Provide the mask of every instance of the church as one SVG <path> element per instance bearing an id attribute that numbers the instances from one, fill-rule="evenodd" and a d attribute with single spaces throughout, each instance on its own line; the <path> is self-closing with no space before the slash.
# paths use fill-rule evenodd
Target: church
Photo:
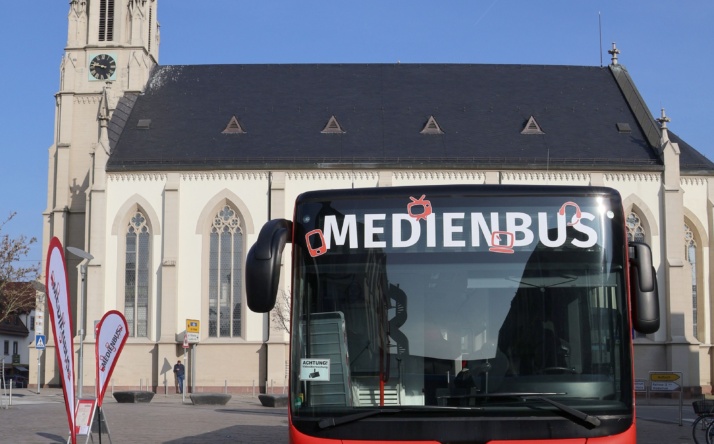
<path id="1" fill-rule="evenodd" d="M 714 163 L 668 129 L 665 109 L 653 116 L 620 58 L 620 51 L 613 43 L 608 66 L 563 66 L 459 64 L 300 64 L 165 66 L 159 60 L 158 0 L 71 0 L 68 13 L 68 37 L 61 66 L 53 142 L 48 155 L 48 205 L 43 215 L 44 252 L 53 236 L 86 255 L 66 254 L 77 343 L 83 343 L 81 375 L 85 392 L 94 387 L 94 326 L 108 310 L 122 311 L 129 325 L 129 338 L 112 376 L 112 388 L 175 392 L 172 365 L 186 356 L 188 385 L 193 391 L 282 392 L 288 381 L 289 336 L 275 314 L 255 314 L 246 306 L 243 273 L 246 254 L 264 223 L 275 218 L 290 218 L 296 197 L 307 190 L 429 184 L 499 184 L 588 185 L 614 187 L 623 197 L 629 238 L 650 244 L 658 277 L 662 327 L 652 335 L 635 335 L 635 378 L 647 379 L 649 371 L 682 371 L 685 391 L 710 394 L 712 383 L 712 250 L 714 218 Z M 60 385 L 50 330 L 46 352 L 42 356 L 40 381 L 43 386 Z M 285 271 L 280 281 L 281 294 L 289 301 L 291 277 Z M 37 381 L 37 368 L 31 368 L 30 381 Z M 30 363 L 38 356 L 31 347 Z"/>

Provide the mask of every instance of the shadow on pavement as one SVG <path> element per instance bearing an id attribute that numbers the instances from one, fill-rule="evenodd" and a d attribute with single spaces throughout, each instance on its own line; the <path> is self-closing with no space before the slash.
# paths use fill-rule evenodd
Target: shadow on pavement
<path id="1" fill-rule="evenodd" d="M 64 437 L 54 434 L 39 432 L 36 434 L 41 437 L 53 441 L 51 442 L 65 443 L 67 439 L 66 435 L 65 437 Z"/>
<path id="2" fill-rule="evenodd" d="M 287 428 L 283 426 L 255 426 L 237 425 L 210 432 L 162 442 L 165 444 L 200 444 L 209 443 L 214 444 L 243 443 L 272 444 L 287 443 L 288 437 Z"/>

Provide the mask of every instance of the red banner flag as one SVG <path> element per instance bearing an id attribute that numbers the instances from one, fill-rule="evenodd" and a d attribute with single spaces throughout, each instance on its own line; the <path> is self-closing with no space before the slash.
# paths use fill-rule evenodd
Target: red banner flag
<path id="1" fill-rule="evenodd" d="M 76 444 L 76 433 L 74 425 L 75 397 L 75 383 L 73 333 L 68 279 L 63 247 L 58 237 L 53 237 L 50 243 L 46 260 L 45 281 L 49 311 L 55 345 L 56 355 L 63 391 L 72 444 Z"/>
<path id="2" fill-rule="evenodd" d="M 96 327 L 96 339 L 95 350 L 97 359 L 96 374 L 98 383 L 97 386 L 97 394 L 98 406 L 102 407 L 102 402 L 106 389 L 119 356 L 128 337 L 128 327 L 127 322 L 124 316 L 120 311 L 112 310 L 105 314 Z"/>

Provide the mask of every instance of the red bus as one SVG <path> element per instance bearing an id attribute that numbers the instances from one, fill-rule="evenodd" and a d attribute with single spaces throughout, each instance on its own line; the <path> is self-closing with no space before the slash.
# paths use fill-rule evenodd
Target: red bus
<path id="1" fill-rule="evenodd" d="M 246 285 L 248 308 L 260 313 L 274 309 L 284 246 L 291 242 L 291 347 L 289 393 L 289 436 L 292 443 L 384 442 L 419 443 L 635 443 L 632 330 L 650 334 L 659 328 L 657 285 L 649 246 L 627 241 L 624 212 L 619 192 L 606 187 L 452 185 L 311 191 L 297 197 L 292 221 L 281 219 L 267 222 L 246 257 Z"/>

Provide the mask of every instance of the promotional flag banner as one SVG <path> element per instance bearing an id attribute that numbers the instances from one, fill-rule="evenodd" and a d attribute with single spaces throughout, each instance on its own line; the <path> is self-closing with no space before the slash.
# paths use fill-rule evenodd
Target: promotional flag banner
<path id="1" fill-rule="evenodd" d="M 105 314 L 96 327 L 96 341 L 95 348 L 97 359 L 97 394 L 98 406 L 101 407 L 103 398 L 113 371 L 120 354 L 128 337 L 128 327 L 127 322 L 124 316 L 120 311 L 112 310 Z"/>
<path id="2" fill-rule="evenodd" d="M 72 444 L 76 444 L 76 433 L 74 424 L 75 398 L 74 352 L 73 339 L 73 331 L 71 319 L 71 311 L 68 279 L 63 247 L 59 239 L 55 236 L 50 243 L 47 255 L 45 275 L 45 283 L 49 308 L 49 317 L 51 321 L 53 336 L 55 344 L 56 356 L 61 379 Z"/>

